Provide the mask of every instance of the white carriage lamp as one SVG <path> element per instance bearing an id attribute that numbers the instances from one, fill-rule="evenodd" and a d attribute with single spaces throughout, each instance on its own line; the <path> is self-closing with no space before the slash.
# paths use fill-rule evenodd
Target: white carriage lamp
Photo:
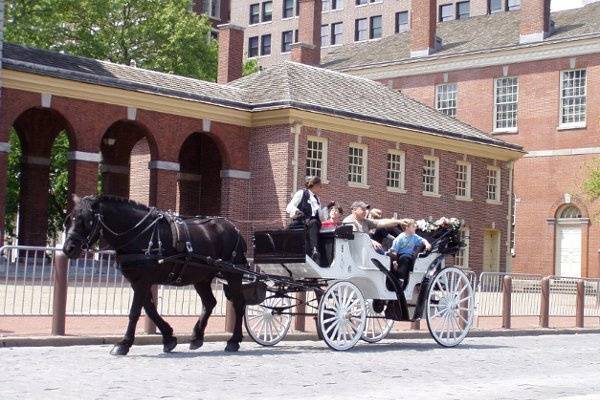
<path id="1" fill-rule="evenodd" d="M 103 139 L 103 143 L 108 146 L 112 146 L 116 143 L 116 139 L 111 137 L 108 137 Z"/>

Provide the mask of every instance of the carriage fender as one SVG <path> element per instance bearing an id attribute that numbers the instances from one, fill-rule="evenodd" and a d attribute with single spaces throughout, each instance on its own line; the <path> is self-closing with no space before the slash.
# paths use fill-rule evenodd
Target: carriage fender
<path id="1" fill-rule="evenodd" d="M 421 282 L 418 299 L 413 317 L 413 321 L 422 317 L 427 294 L 429 290 L 430 285 L 436 275 L 444 266 L 443 260 L 445 255 L 438 255 L 430 265 L 427 270 Z"/>

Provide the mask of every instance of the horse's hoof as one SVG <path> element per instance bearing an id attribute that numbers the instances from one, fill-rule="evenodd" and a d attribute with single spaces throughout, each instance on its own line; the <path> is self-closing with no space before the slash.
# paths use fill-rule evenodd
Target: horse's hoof
<path id="1" fill-rule="evenodd" d="M 175 337 L 171 337 L 163 339 L 163 352 L 168 353 L 170 353 L 177 345 L 177 338 Z"/>
<path id="2" fill-rule="evenodd" d="M 111 349 L 110 354 L 116 356 L 123 356 L 128 354 L 130 347 L 127 346 L 122 344 L 117 344 Z"/>
<path id="3" fill-rule="evenodd" d="M 190 342 L 189 347 L 189 349 L 192 350 L 196 350 L 203 346 L 203 339 L 194 339 Z"/>
<path id="4" fill-rule="evenodd" d="M 236 352 L 238 351 L 240 347 L 239 343 L 233 342 L 228 342 L 225 349 L 226 352 Z"/>

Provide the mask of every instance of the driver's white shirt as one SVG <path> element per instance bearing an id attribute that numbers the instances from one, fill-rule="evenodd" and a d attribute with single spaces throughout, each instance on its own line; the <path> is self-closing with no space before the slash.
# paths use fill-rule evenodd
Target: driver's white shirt
<path id="1" fill-rule="evenodd" d="M 320 203 L 313 192 L 309 189 L 307 189 L 309 193 L 309 197 L 308 201 L 311 206 L 312 212 L 312 216 L 318 216 L 322 221 L 328 219 L 328 211 L 325 207 L 321 208 Z M 304 189 L 303 189 L 296 192 L 288 204 L 286 208 L 286 212 L 293 218 L 297 212 L 301 211 L 297 208 L 301 201 L 303 195 Z"/>

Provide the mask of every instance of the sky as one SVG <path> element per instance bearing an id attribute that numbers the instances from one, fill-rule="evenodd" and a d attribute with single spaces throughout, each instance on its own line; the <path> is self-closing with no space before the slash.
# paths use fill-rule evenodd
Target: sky
<path id="1" fill-rule="evenodd" d="M 551 11 L 555 11 L 569 9 L 578 7 L 582 6 L 582 0 L 552 0 L 551 3 Z"/>

